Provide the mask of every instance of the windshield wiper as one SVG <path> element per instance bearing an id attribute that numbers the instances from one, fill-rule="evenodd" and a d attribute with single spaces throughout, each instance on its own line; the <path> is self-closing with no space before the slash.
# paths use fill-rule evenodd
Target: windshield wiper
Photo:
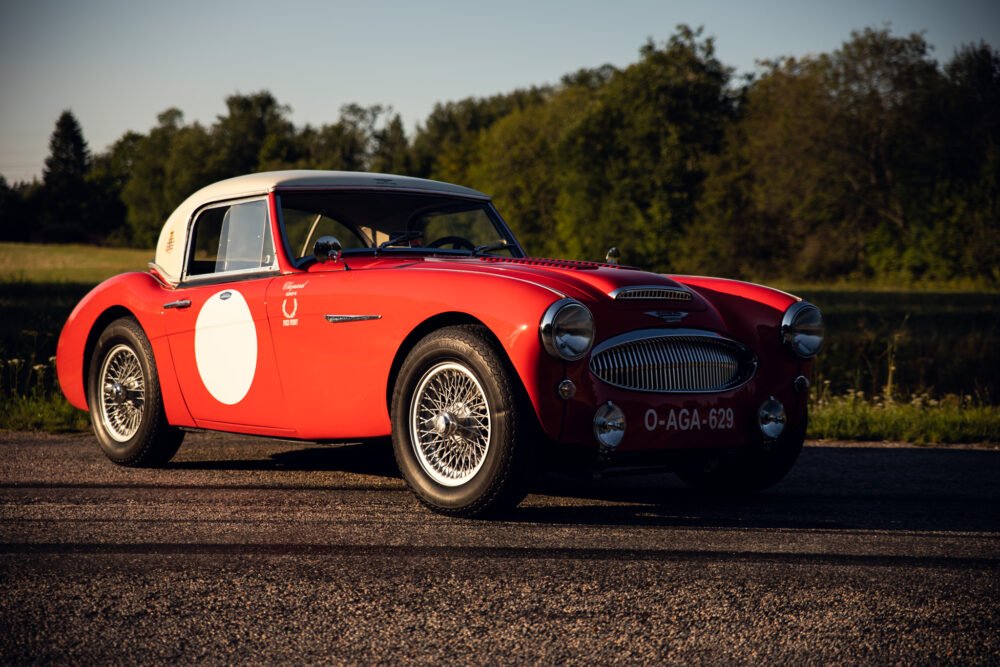
<path id="1" fill-rule="evenodd" d="M 477 246 L 473 249 L 472 254 L 476 256 L 488 253 L 491 251 L 507 248 L 511 246 L 505 239 L 491 243 Z"/>
<path id="2" fill-rule="evenodd" d="M 423 236 L 422 232 L 414 230 L 408 230 L 393 233 L 388 240 L 378 245 L 374 254 L 377 256 L 379 252 L 390 246 L 396 245 L 402 242 L 417 239 Z"/>

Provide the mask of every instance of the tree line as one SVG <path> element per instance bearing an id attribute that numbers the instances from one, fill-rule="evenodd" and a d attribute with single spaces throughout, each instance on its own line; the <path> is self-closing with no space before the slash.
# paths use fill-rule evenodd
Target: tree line
<path id="1" fill-rule="evenodd" d="M 922 35 L 895 36 L 888 29 L 857 31 L 835 52 L 762 63 L 756 76 L 739 78 L 715 56 L 713 39 L 682 25 L 664 44 L 646 43 L 631 66 L 585 69 L 565 76 L 558 84 L 438 104 L 410 138 L 390 107 L 345 105 L 334 123 L 296 128 L 289 120 L 290 110 L 266 91 L 226 98 L 226 112 L 210 126 L 186 122 L 178 109 L 163 111 L 148 134 L 127 132 L 103 153 L 91 155 L 71 111 L 58 118 L 41 182 L 8 184 L 0 177 L 0 239 L 47 242 L 87 242 L 152 247 L 162 223 L 177 204 L 199 187 L 226 177 L 257 171 L 292 168 L 365 170 L 412 175 L 460 183 L 488 192 L 531 254 L 600 260 L 611 245 L 620 248 L 624 262 L 659 271 L 709 273 L 756 280 L 864 280 L 887 284 L 1000 284 L 1000 52 L 983 43 L 963 46 L 943 65 L 934 60 Z"/>

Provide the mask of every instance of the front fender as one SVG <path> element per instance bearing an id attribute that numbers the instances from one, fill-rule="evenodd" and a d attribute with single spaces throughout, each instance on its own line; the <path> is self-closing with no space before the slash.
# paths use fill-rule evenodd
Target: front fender
<path id="1" fill-rule="evenodd" d="M 781 343 L 780 326 L 783 314 L 792 305 L 802 299 L 776 289 L 752 283 L 720 278 L 669 275 L 669 277 L 696 290 L 718 310 L 730 335 L 752 347 L 758 355 L 781 354 L 784 349 Z"/>

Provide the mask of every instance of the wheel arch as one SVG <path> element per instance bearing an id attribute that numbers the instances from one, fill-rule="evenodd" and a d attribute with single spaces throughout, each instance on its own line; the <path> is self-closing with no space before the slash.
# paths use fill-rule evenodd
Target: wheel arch
<path id="1" fill-rule="evenodd" d="M 470 325 L 480 326 L 488 332 L 494 342 L 499 345 L 497 338 L 482 321 L 466 313 L 454 311 L 437 314 L 423 321 L 414 328 L 404 339 L 397 350 L 390 367 L 385 390 L 385 396 L 387 411 L 391 412 L 391 405 L 394 388 L 401 368 L 408 354 L 420 340 L 437 330 L 451 326 Z"/>
<path id="2" fill-rule="evenodd" d="M 104 310 L 93 322 L 87 336 L 84 347 L 82 373 L 81 381 L 86 389 L 88 375 L 93 354 L 99 339 L 104 331 L 113 321 L 125 317 L 130 317 L 135 320 L 145 333 L 145 329 L 137 316 L 125 306 L 115 305 Z"/>
<path id="3" fill-rule="evenodd" d="M 107 327 L 116 320 L 126 317 L 133 319 L 149 341 L 168 423 L 175 426 L 194 426 L 173 370 L 173 360 L 169 345 L 164 337 L 155 335 L 155 322 L 145 322 L 142 314 L 121 304 L 114 304 L 104 309 L 94 320 L 88 332 L 84 345 L 82 360 L 82 366 L 79 370 L 79 379 L 85 401 L 91 362 L 99 339 Z M 146 313 L 145 318 L 154 317 L 154 314 Z M 88 402 L 87 409 L 91 409 Z"/>
<path id="4" fill-rule="evenodd" d="M 423 321 L 408 334 L 399 347 L 393 359 L 385 388 L 386 409 L 391 415 L 392 396 L 402 366 L 409 353 L 422 339 L 436 331 L 450 326 L 473 325 L 480 327 L 501 354 L 514 380 L 515 389 L 520 399 L 524 401 L 526 406 L 532 406 L 530 412 L 537 423 L 537 415 L 529 398 L 523 379 L 511 359 L 509 354 L 494 331 L 482 321 L 467 313 L 452 311 L 437 314 Z"/>

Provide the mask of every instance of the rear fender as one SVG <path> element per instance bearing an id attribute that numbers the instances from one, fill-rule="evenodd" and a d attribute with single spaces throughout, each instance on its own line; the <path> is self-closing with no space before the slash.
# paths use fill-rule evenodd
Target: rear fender
<path id="1" fill-rule="evenodd" d="M 87 294 L 73 310 L 63 328 L 57 345 L 56 366 L 59 384 L 68 401 L 77 408 L 87 411 L 86 379 L 91 357 L 99 337 L 108 324 L 121 317 L 131 316 L 139 322 L 151 344 L 168 422 L 176 426 L 194 426 L 193 421 L 183 400 L 174 370 L 173 360 L 163 326 L 163 304 L 171 300 L 172 291 L 147 273 L 134 272 L 119 275 L 102 282 Z"/>

